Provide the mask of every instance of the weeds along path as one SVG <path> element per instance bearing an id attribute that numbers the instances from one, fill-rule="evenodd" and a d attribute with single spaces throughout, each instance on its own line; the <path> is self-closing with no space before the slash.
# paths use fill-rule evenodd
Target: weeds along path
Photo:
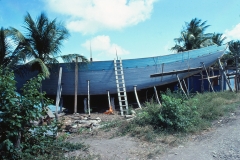
<path id="1" fill-rule="evenodd" d="M 168 150 L 165 154 L 161 156 L 161 160 L 240 160 L 240 108 L 238 108 L 236 112 L 231 114 L 230 117 L 226 117 L 222 119 L 215 123 L 213 128 L 208 132 L 202 134 L 192 138 L 192 140 L 175 148 Z"/>

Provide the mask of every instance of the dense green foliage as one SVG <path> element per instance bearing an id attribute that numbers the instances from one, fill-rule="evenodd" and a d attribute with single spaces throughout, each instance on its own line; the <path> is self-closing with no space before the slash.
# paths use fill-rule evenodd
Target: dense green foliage
<path id="1" fill-rule="evenodd" d="M 172 94 L 169 90 L 164 94 L 162 94 L 162 105 L 160 108 L 159 104 L 154 103 L 153 101 L 149 102 L 145 102 L 143 110 L 139 112 L 135 121 L 137 124 L 141 125 L 145 125 L 147 124 L 152 126 L 153 128 L 162 130 L 163 129 L 174 131 L 188 131 L 191 126 L 195 125 L 196 121 L 197 120 L 192 120 L 198 116 L 198 114 L 197 109 L 195 104 L 188 105 L 185 100 L 180 93 L 178 94 Z"/>
<path id="2" fill-rule="evenodd" d="M 42 76 L 40 75 L 37 77 L 32 79 L 27 83 L 23 87 L 22 91 L 22 95 L 17 95 L 16 90 L 14 77 L 14 73 L 5 69 L 4 71 L 0 68 L 0 112 L 1 110 L 0 119 L 1 119 L 0 126 L 0 136 L 1 134 L 0 140 L 1 146 L 0 144 L 1 156 L 2 158 L 11 157 L 14 159 L 18 158 L 20 154 L 19 154 L 24 148 L 23 142 L 27 141 L 31 137 L 31 133 L 29 130 L 34 128 L 31 123 L 38 120 L 41 117 L 46 116 L 45 108 L 40 107 L 41 101 L 45 104 L 49 104 L 49 99 L 45 98 L 43 93 L 39 93 L 40 83 L 42 80 Z"/>
<path id="3" fill-rule="evenodd" d="M 202 22 L 201 19 L 194 18 L 188 23 L 186 22 L 180 34 L 180 37 L 174 39 L 175 43 L 175 46 L 172 47 L 171 50 L 177 52 L 181 52 L 190 50 L 197 49 L 211 45 L 222 45 L 226 37 L 222 36 L 224 35 L 220 33 L 207 33 L 205 32 L 206 30 L 210 25 L 206 25 L 206 23 L 207 21 Z"/>
<path id="4" fill-rule="evenodd" d="M 226 65 L 231 66 L 235 66 L 237 61 L 238 61 L 238 66 L 239 64 L 240 48 L 240 41 L 238 40 L 236 41 L 232 41 L 228 43 L 229 47 L 228 48 L 227 54 L 224 55 L 221 60 L 222 62 L 226 62 Z"/>
<path id="5" fill-rule="evenodd" d="M 47 125 L 39 125 L 33 124 L 34 121 L 38 121 L 43 118 L 47 116 L 45 106 L 47 106 L 50 102 L 49 98 L 45 98 L 45 93 L 38 92 L 44 76 L 39 75 L 29 81 L 23 86 L 21 95 L 17 94 L 15 85 L 16 85 L 13 72 L 6 69 L 4 70 L 0 69 L 0 136 L 0 159 L 34 159 L 37 157 L 49 157 L 59 159 L 59 156 L 63 156 L 64 152 L 70 151 L 78 149 L 87 149 L 83 144 L 71 144 L 60 139 L 56 139 L 55 135 L 57 134 L 59 125 L 54 119 L 51 124 Z M 51 134 L 47 133 L 51 132 Z"/>
<path id="6" fill-rule="evenodd" d="M 137 136 L 149 141 L 153 141 L 156 136 L 163 133 L 182 133 L 196 132 L 206 128 L 210 126 L 212 121 L 217 119 L 225 115 L 230 112 L 233 112 L 236 107 L 239 106 L 239 99 L 240 95 L 232 92 L 227 92 L 207 93 L 192 95 L 191 98 L 187 99 L 180 93 L 171 93 L 169 90 L 161 94 L 162 105 L 161 106 L 157 103 L 153 101 L 145 102 L 142 110 L 138 110 L 137 114 L 135 118 L 129 122 L 124 122 L 120 124 L 113 124 L 119 128 L 119 134 L 129 134 L 133 136 Z"/>

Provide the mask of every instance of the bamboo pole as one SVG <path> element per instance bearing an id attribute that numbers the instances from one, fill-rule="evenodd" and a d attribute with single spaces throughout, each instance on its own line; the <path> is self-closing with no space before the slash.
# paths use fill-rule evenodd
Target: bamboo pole
<path id="1" fill-rule="evenodd" d="M 232 91 L 233 92 L 232 88 L 229 82 L 226 74 L 221 64 L 220 59 L 219 57 L 218 59 L 218 63 L 221 70 L 223 74 L 228 86 L 231 92 Z"/>
<path id="2" fill-rule="evenodd" d="M 239 84 L 238 71 L 238 58 L 239 57 L 235 56 L 236 66 L 236 76 L 235 74 L 236 79 L 234 80 L 236 80 L 236 84 L 235 89 L 236 87 L 236 92 L 238 92 L 239 88 Z"/>
<path id="3" fill-rule="evenodd" d="M 183 82 L 187 92 L 187 96 L 189 96 L 189 90 L 186 84 L 184 79 L 183 78 Z"/>
<path id="4" fill-rule="evenodd" d="M 111 108 L 110 96 L 109 91 L 108 89 L 107 94 L 108 92 L 108 97 L 109 109 Z"/>
<path id="5" fill-rule="evenodd" d="M 204 63 L 202 61 L 202 64 L 205 70 L 207 78 L 208 81 L 210 86 L 211 86 L 212 91 L 215 92 L 212 85 L 208 75 L 208 73 Z"/>
<path id="6" fill-rule="evenodd" d="M 140 103 L 138 97 L 136 89 L 137 85 L 134 85 L 134 89 L 135 95 L 139 108 L 142 108 Z"/>
<path id="7" fill-rule="evenodd" d="M 76 115 L 77 111 L 77 96 L 78 82 L 78 57 L 76 57 L 75 68 L 75 95 L 74 108 L 74 112 Z"/>
<path id="8" fill-rule="evenodd" d="M 203 75 L 202 71 L 200 72 L 201 76 L 201 93 L 205 92 L 204 91 L 204 80 L 203 82 L 204 78 L 203 80 Z"/>
<path id="9" fill-rule="evenodd" d="M 186 97 L 188 98 L 188 97 L 183 88 L 180 80 L 178 75 L 176 73 L 177 78 L 179 82 L 180 87 Z"/>
<path id="10" fill-rule="evenodd" d="M 88 113 L 90 116 L 90 86 L 89 88 L 90 84 L 90 80 L 87 80 L 88 84 Z"/>
<path id="11" fill-rule="evenodd" d="M 56 113 L 56 117 L 58 120 L 58 108 L 60 99 L 61 91 L 61 84 L 62 72 L 62 68 L 61 66 L 59 70 L 58 85 L 57 89 L 56 102 L 56 110 L 55 115 Z"/>
<path id="12" fill-rule="evenodd" d="M 161 107 L 161 103 L 159 99 L 156 87 L 154 85 L 154 89 L 157 101 Z"/>

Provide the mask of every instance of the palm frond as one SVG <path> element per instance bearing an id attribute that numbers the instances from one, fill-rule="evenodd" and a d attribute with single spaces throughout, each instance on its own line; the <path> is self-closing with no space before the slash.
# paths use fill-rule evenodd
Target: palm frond
<path id="1" fill-rule="evenodd" d="M 27 64 L 31 66 L 33 71 L 37 71 L 36 70 L 43 74 L 45 76 L 43 77 L 49 78 L 50 74 L 49 70 L 48 68 L 42 60 L 38 58 L 36 58 L 31 61 L 27 63 Z"/>
<path id="2" fill-rule="evenodd" d="M 75 61 L 76 57 L 77 57 L 81 60 L 78 62 L 88 62 L 88 58 L 87 60 L 86 57 L 78 54 L 70 54 L 66 55 L 60 56 L 60 59 L 61 57 L 64 62 L 69 62 L 67 63 Z"/>

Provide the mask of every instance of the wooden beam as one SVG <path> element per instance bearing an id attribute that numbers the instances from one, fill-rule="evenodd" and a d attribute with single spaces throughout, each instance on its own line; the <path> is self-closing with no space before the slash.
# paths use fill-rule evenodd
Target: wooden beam
<path id="1" fill-rule="evenodd" d="M 231 92 L 232 91 L 233 93 L 233 89 L 232 89 L 230 84 L 227 78 L 227 76 L 223 68 L 219 57 L 218 62 L 219 66 L 223 74 L 228 86 Z"/>
<path id="2" fill-rule="evenodd" d="M 186 97 L 187 99 L 188 97 L 183 88 L 180 80 L 178 75 L 176 73 L 177 78 L 179 82 L 180 87 Z"/>
<path id="3" fill-rule="evenodd" d="M 208 73 L 204 63 L 202 62 L 203 67 L 205 70 L 207 77 L 207 79 L 211 88 L 213 92 L 215 92 L 212 85 L 208 75 Z"/>
<path id="4" fill-rule="evenodd" d="M 90 116 L 90 86 L 89 88 L 90 84 L 90 80 L 87 80 L 88 84 L 88 112 Z"/>
<path id="5" fill-rule="evenodd" d="M 74 108 L 74 112 L 76 115 L 77 111 L 77 95 L 78 81 L 78 57 L 76 57 L 75 68 L 75 95 Z"/>
<path id="6" fill-rule="evenodd" d="M 165 72 L 153 74 L 150 75 L 151 78 L 156 77 L 158 77 L 163 76 L 176 74 L 181 73 L 190 72 L 195 71 L 199 71 L 203 68 L 199 67 L 197 68 L 191 68 L 183 70 L 174 70 L 170 72 Z"/>
<path id="7" fill-rule="evenodd" d="M 142 108 L 140 103 L 138 97 L 136 89 L 137 85 L 134 85 L 134 89 L 135 95 L 138 105 L 140 109 Z"/>
<path id="8" fill-rule="evenodd" d="M 210 79 L 215 78 L 217 78 L 221 76 L 219 75 L 215 76 L 208 77 L 210 78 L 208 79 Z M 208 78 L 204 78 L 202 78 L 207 80 Z M 202 80 L 202 79 L 198 79 L 201 80 Z"/>
<path id="9" fill-rule="evenodd" d="M 58 85 L 57 89 L 56 102 L 56 114 L 55 112 L 56 115 L 57 120 L 58 118 L 58 108 L 61 95 L 61 85 L 62 71 L 62 67 L 60 67 L 59 72 Z"/>
<path id="10" fill-rule="evenodd" d="M 157 101 L 161 107 L 161 103 L 159 99 L 156 87 L 154 85 L 154 89 Z"/>

